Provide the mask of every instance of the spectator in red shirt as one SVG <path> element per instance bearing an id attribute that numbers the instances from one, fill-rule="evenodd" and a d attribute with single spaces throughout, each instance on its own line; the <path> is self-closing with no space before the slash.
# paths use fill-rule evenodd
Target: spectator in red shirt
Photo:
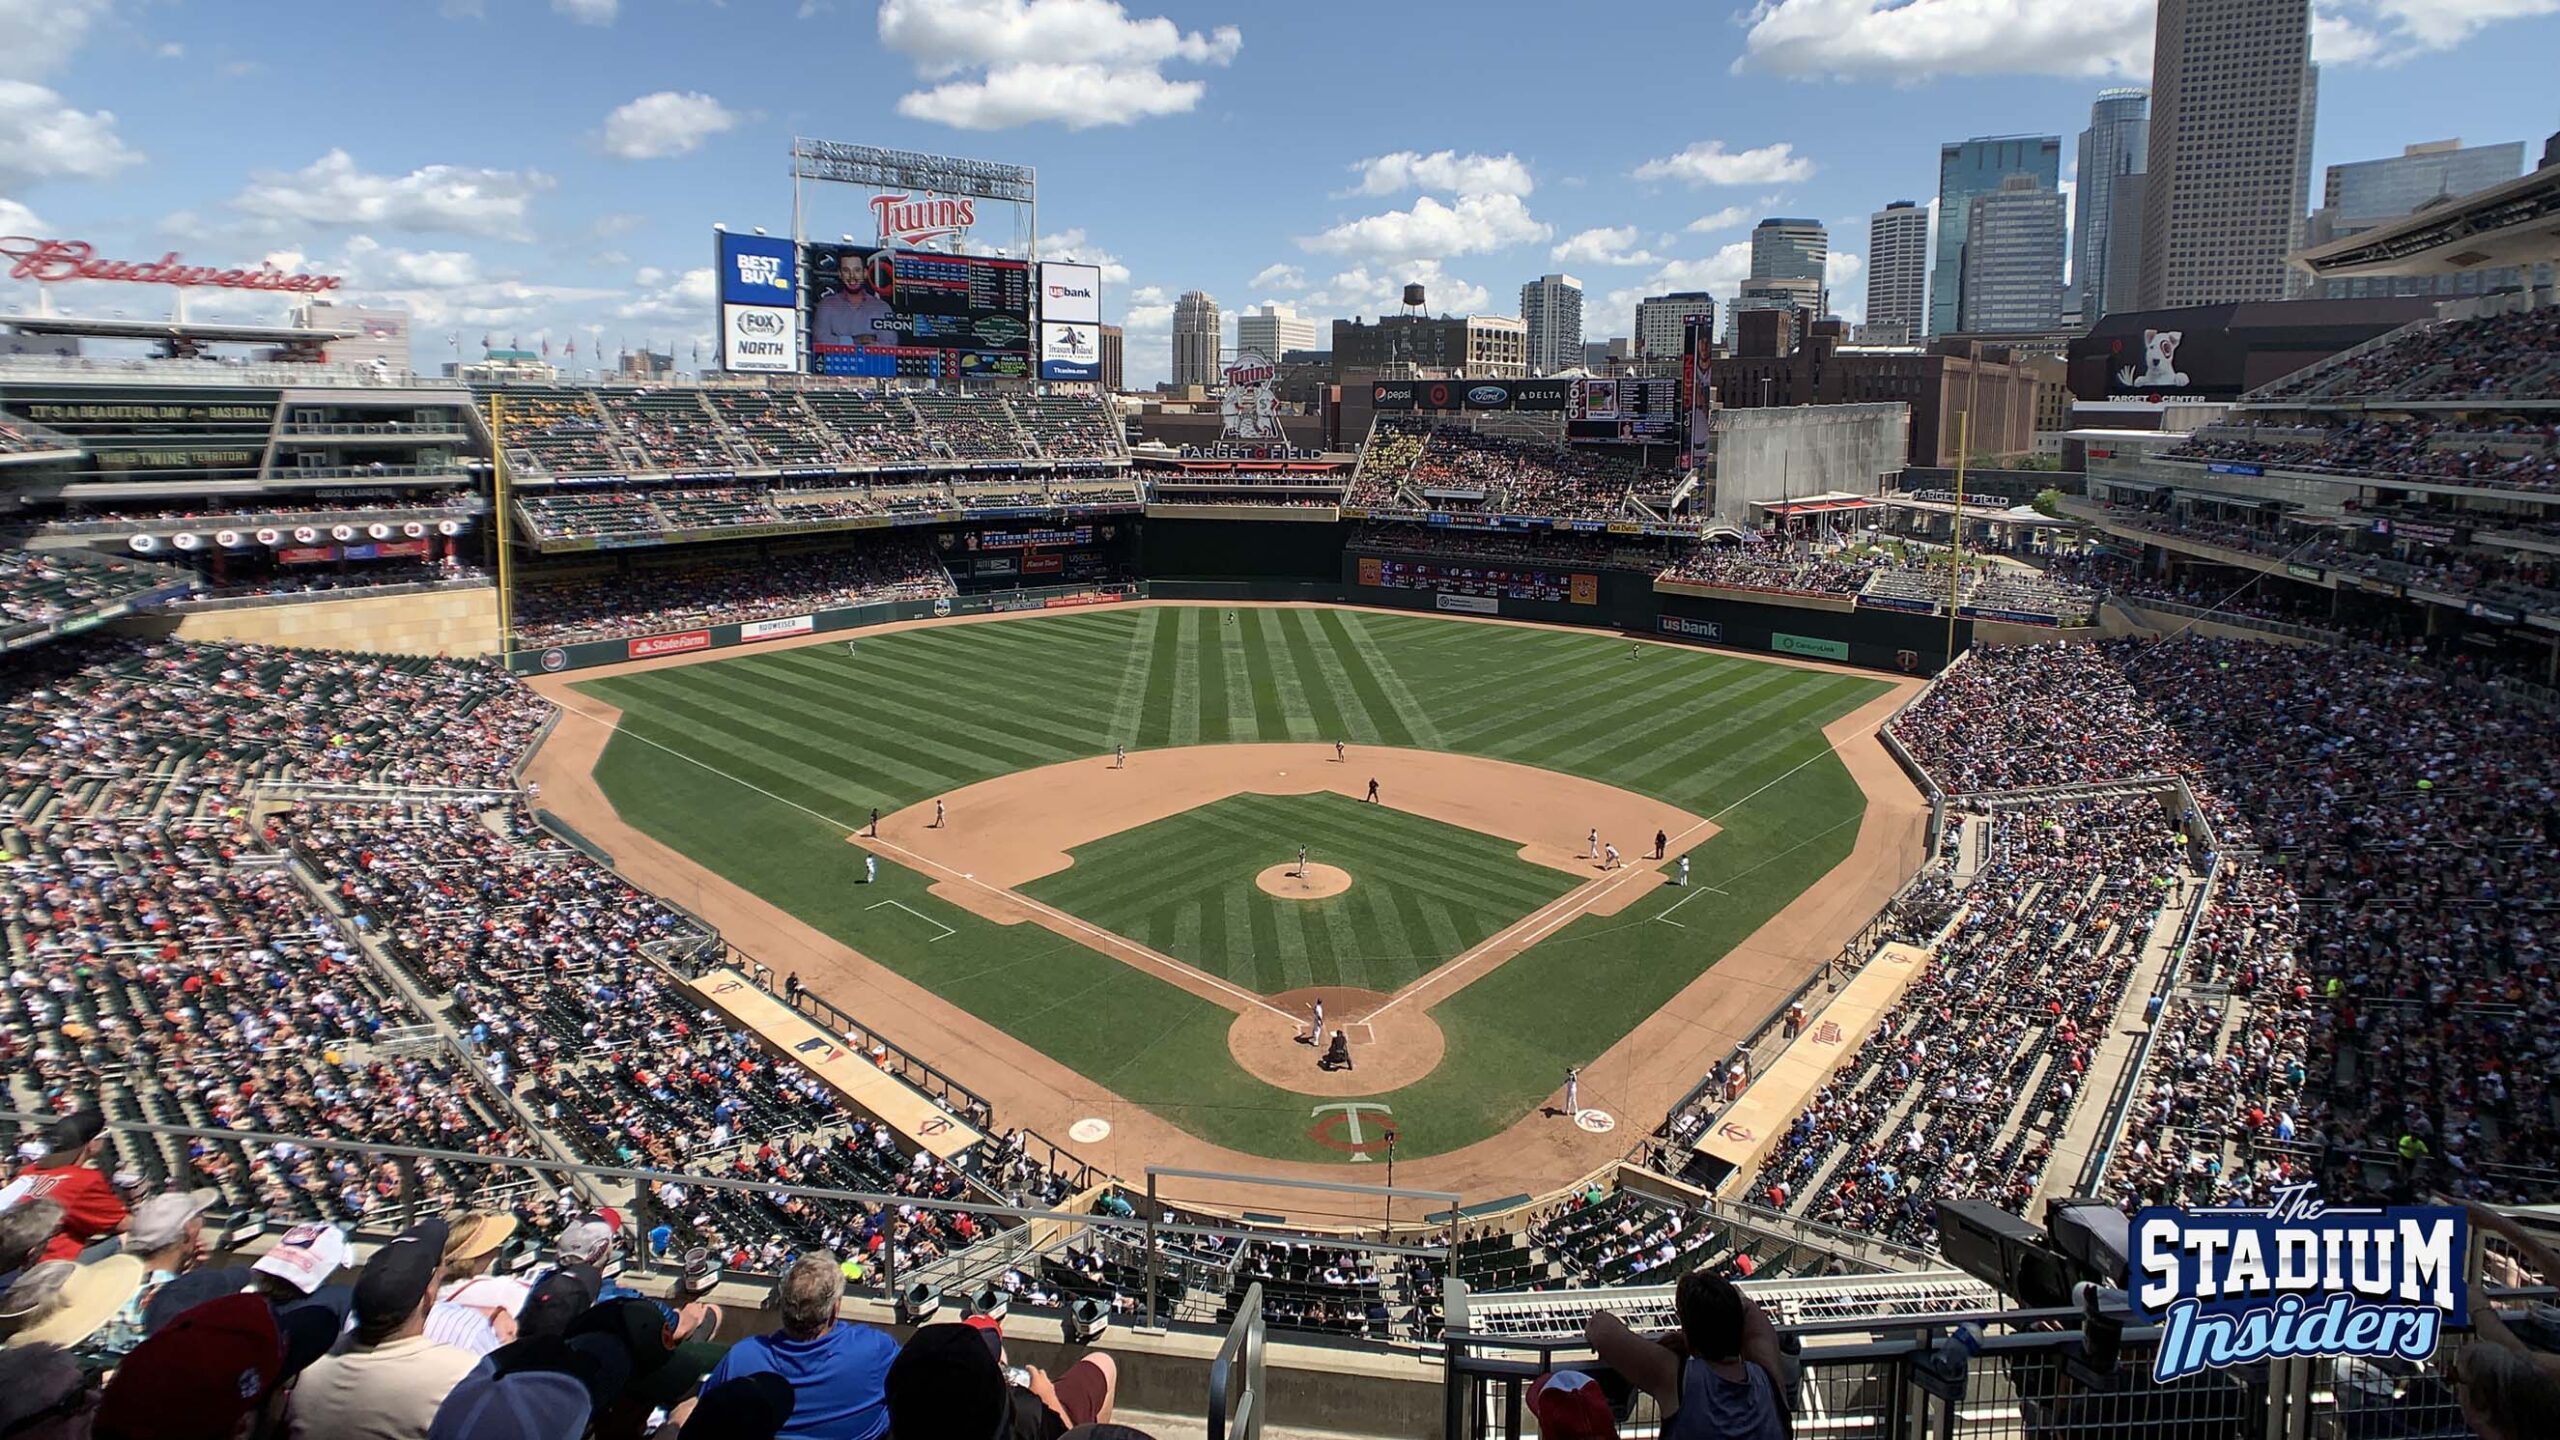
<path id="1" fill-rule="evenodd" d="M 103 1115 L 93 1108 L 58 1119 L 47 1133 L 48 1153 L 18 1176 L 25 1200 L 47 1199 L 63 1207 L 62 1225 L 38 1256 L 38 1260 L 76 1260 L 86 1246 L 124 1229 L 129 1209 L 97 1164 L 105 1148 Z"/>

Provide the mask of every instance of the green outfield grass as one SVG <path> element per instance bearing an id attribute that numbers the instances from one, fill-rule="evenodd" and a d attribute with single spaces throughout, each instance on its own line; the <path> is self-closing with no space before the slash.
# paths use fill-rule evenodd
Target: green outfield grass
<path id="1" fill-rule="evenodd" d="M 1032 897 L 1260 994 L 1331 984 L 1390 993 L 1575 886 L 1572 876 L 1518 859 L 1517 843 L 1331 793 L 1287 796 L 1241 794 L 1076 848 L 1072 867 L 1022 888 Z M 1344 895 L 1309 901 L 1276 897 L 1259 889 L 1254 878 L 1272 864 L 1293 863 L 1301 843 L 1313 859 L 1349 871 L 1355 883 Z"/>
<path id="2" fill-rule="evenodd" d="M 995 925 L 929 896 L 923 876 L 884 863 L 879 886 L 860 886 L 860 852 L 843 841 L 874 805 L 887 812 L 993 775 L 1128 747 L 1284 739 L 1408 745 L 1505 759 L 1613 783 L 1713 819 L 1721 831 L 1693 852 L 1695 891 L 1661 888 L 1614 917 L 1579 919 L 1429 1010 L 1448 1037 L 1448 1058 L 1431 1077 L 1388 1095 L 1407 1156 L 1457 1148 L 1502 1129 L 1707 969 L 1850 850 L 1864 799 L 1819 732 L 1821 725 L 1879 694 L 1881 681 L 1580 633 L 1346 610 L 1164 607 L 1101 610 L 867 636 L 853 657 L 835 644 L 771 651 L 578 686 L 626 712 L 597 772 L 621 814 L 637 827 L 1110 1089 L 1221 1145 L 1286 1159 L 1340 1159 L 1308 1139 L 1308 1101 L 1244 1075 L 1225 1051 L 1230 1013 L 1044 928 Z M 886 902 L 894 899 L 957 933 L 941 933 Z M 1586 1103 L 1612 1104 L 1604 1088 L 1585 1083 Z M 859 1017 L 861 995 L 829 996 Z"/>

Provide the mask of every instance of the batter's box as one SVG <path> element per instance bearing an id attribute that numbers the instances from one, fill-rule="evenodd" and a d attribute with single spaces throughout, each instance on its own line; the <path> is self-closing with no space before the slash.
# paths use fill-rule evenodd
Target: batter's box
<path id="1" fill-rule="evenodd" d="M 1377 1043 L 1374 1027 L 1366 1021 L 1343 1024 L 1339 1026 L 1351 1043 L 1367 1045 Z"/>

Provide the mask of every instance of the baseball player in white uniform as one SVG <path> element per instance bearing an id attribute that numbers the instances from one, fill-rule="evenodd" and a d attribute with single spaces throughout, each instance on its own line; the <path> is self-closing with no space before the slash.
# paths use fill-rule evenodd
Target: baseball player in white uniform
<path id="1" fill-rule="evenodd" d="M 875 884 L 877 879 L 878 862 L 876 854 L 865 854 L 865 884 Z"/>
<path id="2" fill-rule="evenodd" d="M 1126 756 L 1125 745 L 1115 745 L 1115 768 L 1125 768 L 1125 760 Z"/>
<path id="3" fill-rule="evenodd" d="M 1320 1045 L 1323 1041 L 1325 1032 L 1325 1009 L 1323 1000 L 1319 997 L 1311 1003 L 1312 1026 L 1307 1043 Z"/>
<path id="4" fill-rule="evenodd" d="M 1578 1067 L 1569 1067 L 1565 1080 L 1564 1113 L 1568 1119 L 1579 1114 L 1578 1094 Z"/>
<path id="5" fill-rule="evenodd" d="M 1298 878 L 1306 878 L 1308 874 L 1307 848 L 1302 845 L 1298 851 L 1298 865 L 1295 873 Z"/>
<path id="6" fill-rule="evenodd" d="M 936 817 L 932 828 L 942 828 L 945 823 L 946 814 L 944 801 L 937 799 L 936 804 Z"/>
<path id="7" fill-rule="evenodd" d="M 1587 838 L 1586 858 L 1598 860 L 1601 854 L 1600 847 L 1600 841 L 1596 827 L 1589 831 Z"/>
<path id="8" fill-rule="evenodd" d="M 1604 847 L 1604 854 L 1603 869 L 1612 869 L 1619 868 L 1622 863 L 1620 853 L 1612 842 Z"/>

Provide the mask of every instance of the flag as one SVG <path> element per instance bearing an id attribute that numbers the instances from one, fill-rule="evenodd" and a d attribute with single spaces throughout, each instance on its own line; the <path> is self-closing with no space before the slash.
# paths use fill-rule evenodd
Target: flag
<path id="1" fill-rule="evenodd" d="M 492 333 L 484 333 L 482 344 L 485 353 L 494 349 L 494 339 Z"/>
<path id="2" fill-rule="evenodd" d="M 544 358 L 548 359 L 551 354 L 551 344 L 547 337 L 541 341 L 541 353 Z"/>
<path id="3" fill-rule="evenodd" d="M 574 337 L 565 342 L 565 352 L 568 357 L 573 358 L 577 355 L 577 351 Z"/>

